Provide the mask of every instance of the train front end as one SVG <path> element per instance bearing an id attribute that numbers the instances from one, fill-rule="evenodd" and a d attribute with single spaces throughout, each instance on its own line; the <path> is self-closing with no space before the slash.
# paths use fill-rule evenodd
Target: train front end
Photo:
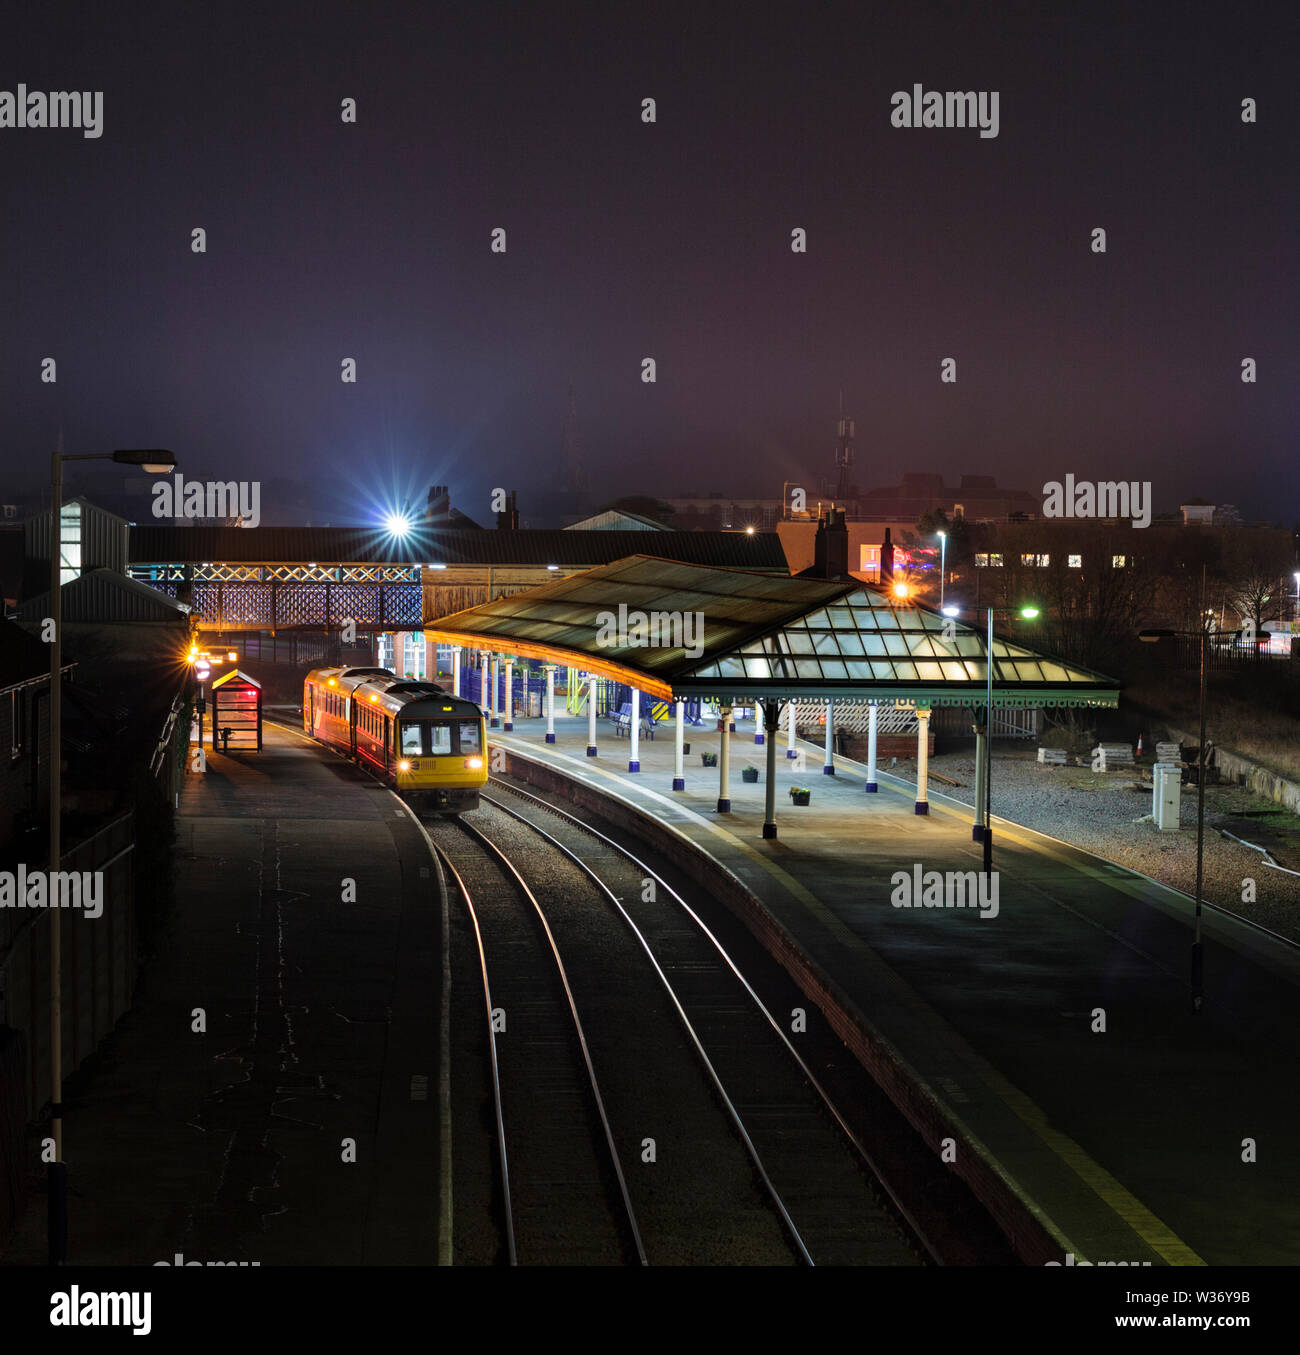
<path id="1" fill-rule="evenodd" d="M 483 716 L 477 704 L 454 698 L 433 697 L 404 704 L 397 718 L 395 786 L 401 794 L 427 810 L 454 814 L 478 808 L 480 792 L 488 779 L 488 754 Z"/>

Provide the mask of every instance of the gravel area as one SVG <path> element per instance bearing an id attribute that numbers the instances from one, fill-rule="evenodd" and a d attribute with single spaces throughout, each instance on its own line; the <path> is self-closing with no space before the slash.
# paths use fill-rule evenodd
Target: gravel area
<path id="1" fill-rule="evenodd" d="M 1050 835 L 1191 894 L 1195 889 L 1197 794 L 1195 785 L 1183 785 L 1180 831 L 1160 833 L 1151 821 L 1152 797 L 1150 765 L 1096 774 L 1089 767 L 1039 766 L 1035 747 L 1011 752 L 995 750 L 992 774 L 993 814 Z M 1267 848 L 1278 865 L 1300 870 L 1300 818 L 1279 806 L 1237 786 L 1207 785 L 1204 848 L 1204 898 L 1300 942 L 1300 878 L 1267 866 L 1261 854 L 1222 835 L 1220 828 Z M 975 780 L 975 756 L 972 749 L 931 757 L 930 770 L 966 784 L 954 787 L 932 780 L 931 790 L 972 805 Z M 900 762 L 891 771 L 905 778 L 915 776 L 915 762 Z M 1247 880 L 1255 881 L 1255 900 L 1243 900 Z"/>

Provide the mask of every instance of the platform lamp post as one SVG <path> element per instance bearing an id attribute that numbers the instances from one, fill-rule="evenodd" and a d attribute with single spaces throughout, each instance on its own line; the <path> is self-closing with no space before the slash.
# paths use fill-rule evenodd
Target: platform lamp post
<path id="1" fill-rule="evenodd" d="M 983 826 L 979 836 L 983 843 L 983 872 L 991 876 L 992 868 L 991 781 L 992 707 L 993 683 L 993 646 L 994 640 L 993 619 L 995 614 L 1012 614 L 1031 621 L 1041 614 L 1036 606 L 1028 605 L 1021 607 L 986 607 L 986 700 L 983 759 Z M 955 617 L 960 609 L 954 605 L 942 608 L 944 616 Z"/>
<path id="2" fill-rule="evenodd" d="M 62 547 L 61 532 L 63 480 L 62 469 L 64 461 L 106 460 L 137 466 L 148 473 L 165 474 L 175 469 L 175 456 L 167 450 L 117 450 L 110 453 L 63 454 L 61 435 L 58 449 L 51 454 L 50 602 L 52 627 L 49 718 L 50 730 L 49 868 L 52 872 L 61 869 L 61 687 L 62 645 L 61 622 Z M 51 1133 L 54 1147 L 53 1160 L 49 1163 L 47 1231 L 49 1264 L 58 1266 L 67 1263 L 67 1195 L 66 1164 L 63 1157 L 61 912 L 57 906 L 49 908 L 50 941 L 50 1031 Z"/>
<path id="3" fill-rule="evenodd" d="M 1203 564 L 1201 587 L 1200 632 L 1175 632 L 1171 634 L 1196 634 L 1199 638 L 1199 726 L 1196 871 L 1194 914 L 1194 930 L 1191 960 L 1192 1014 L 1199 1014 L 1203 1004 L 1203 952 L 1202 935 L 1204 804 L 1206 772 L 1206 691 L 1207 645 L 1210 622 L 1206 618 L 1206 570 Z M 1140 631 L 1139 640 L 1150 643 L 1167 638 L 1171 631 Z"/>

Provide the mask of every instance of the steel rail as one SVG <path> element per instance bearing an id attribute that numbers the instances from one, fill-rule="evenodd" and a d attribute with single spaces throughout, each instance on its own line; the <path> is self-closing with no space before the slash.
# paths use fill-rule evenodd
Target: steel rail
<path id="1" fill-rule="evenodd" d="M 577 1006 L 559 948 L 539 901 L 506 853 L 479 829 L 456 815 L 453 820 L 460 828 L 490 851 L 514 879 L 523 895 L 533 907 L 549 944 L 568 1003 L 613 1170 L 618 1183 L 626 1221 L 640 1264 L 649 1265 L 622 1166 Z"/>
<path id="2" fill-rule="evenodd" d="M 864 1166 L 886 1194 L 894 1208 L 934 1263 L 942 1266 L 943 1260 L 906 1205 L 895 1192 L 870 1152 L 849 1124 L 815 1074 L 793 1045 L 783 1029 L 707 924 L 670 884 L 644 862 L 621 844 L 566 810 L 515 786 L 493 778 L 494 784 L 536 804 L 578 827 L 615 850 L 664 889 L 695 924 L 739 982 L 799 1068 L 809 1085 L 848 1141 Z M 484 793 L 481 798 L 506 813 L 526 823 L 551 841 L 584 868 L 589 869 L 567 848 L 521 815 Z M 645 940 L 616 899 L 616 905 L 649 953 Z M 652 954 L 651 959 L 680 1013 L 681 1008 Z"/>

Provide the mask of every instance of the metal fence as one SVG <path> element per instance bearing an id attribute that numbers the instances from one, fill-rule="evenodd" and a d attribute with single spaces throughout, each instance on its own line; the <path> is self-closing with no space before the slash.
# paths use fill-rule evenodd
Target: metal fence
<path id="1" fill-rule="evenodd" d="M 994 738 L 1035 739 L 1041 728 L 1041 710 L 1025 708 L 994 709 L 992 719 Z M 933 734 L 970 735 L 974 718 L 970 707 L 935 707 L 932 713 L 930 727 Z M 917 735 L 918 721 L 914 711 L 883 703 L 878 706 L 877 730 L 880 735 Z M 852 735 L 865 735 L 868 729 L 869 703 L 836 702 L 833 710 L 836 729 Z M 796 702 L 796 722 L 799 729 L 825 729 L 826 702 Z"/>

